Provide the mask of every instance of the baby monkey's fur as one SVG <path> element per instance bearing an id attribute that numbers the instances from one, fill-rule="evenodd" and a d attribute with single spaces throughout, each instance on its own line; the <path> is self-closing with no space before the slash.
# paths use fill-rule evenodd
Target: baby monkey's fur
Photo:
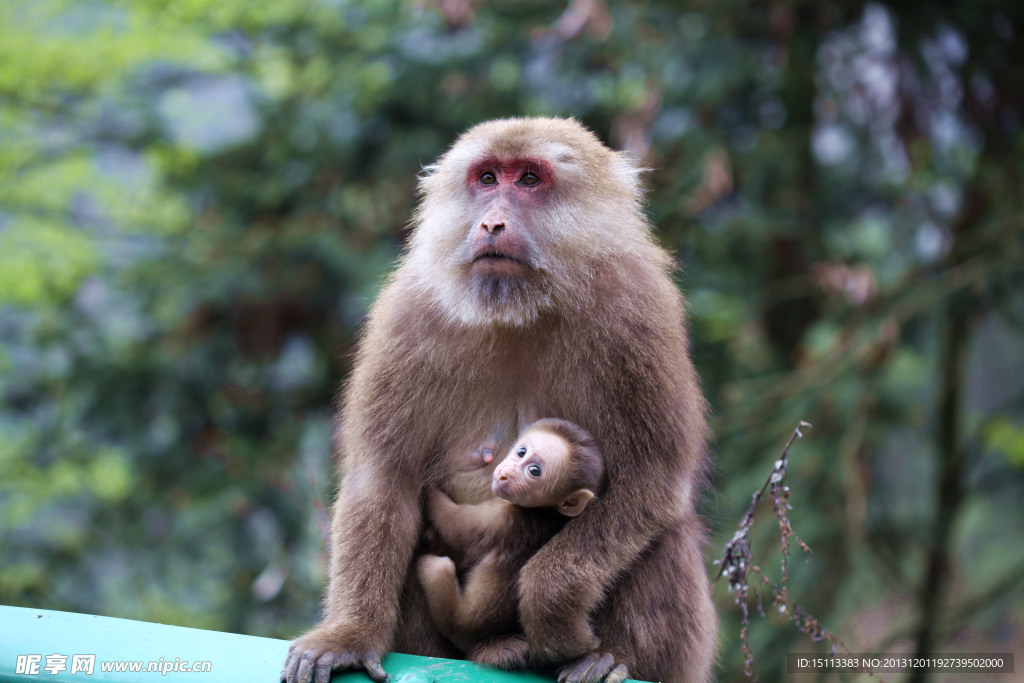
<path id="1" fill-rule="evenodd" d="M 563 420 L 550 418 L 537 421 L 526 430 L 494 472 L 492 487 L 496 495 L 483 503 L 458 505 L 438 489 L 429 490 L 427 499 L 428 519 L 443 541 L 460 552 L 464 564 L 471 567 L 460 589 L 455 563 L 448 556 L 424 555 L 418 560 L 418 570 L 434 620 L 443 635 L 473 659 L 475 647 L 486 641 L 487 651 L 501 650 L 519 653 L 511 660 L 529 659 L 528 648 L 518 617 L 518 581 L 520 569 L 570 518 L 578 516 L 602 488 L 604 477 L 604 461 L 592 436 L 576 424 Z"/>

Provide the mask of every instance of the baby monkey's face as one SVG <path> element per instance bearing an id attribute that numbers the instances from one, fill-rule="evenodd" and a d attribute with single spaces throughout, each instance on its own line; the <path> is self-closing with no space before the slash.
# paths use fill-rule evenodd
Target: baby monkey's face
<path id="1" fill-rule="evenodd" d="M 507 456 L 494 470 L 492 480 L 492 492 L 497 496 L 513 504 L 525 507 L 557 506 L 560 502 L 560 496 L 564 494 L 562 482 L 570 453 L 570 445 L 561 437 L 543 430 L 527 430 L 513 447 Z"/>

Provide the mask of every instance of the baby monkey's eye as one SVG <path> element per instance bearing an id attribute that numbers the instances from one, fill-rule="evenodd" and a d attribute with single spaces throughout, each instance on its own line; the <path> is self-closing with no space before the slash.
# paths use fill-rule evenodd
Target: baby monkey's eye
<path id="1" fill-rule="evenodd" d="M 524 446 L 520 446 L 517 450 L 516 452 L 517 456 L 521 458 L 525 456 L 527 452 L 527 448 Z"/>
<path id="2" fill-rule="evenodd" d="M 531 477 L 536 478 L 540 477 L 541 473 L 541 469 L 538 465 L 534 464 L 527 468 L 528 473 Z"/>

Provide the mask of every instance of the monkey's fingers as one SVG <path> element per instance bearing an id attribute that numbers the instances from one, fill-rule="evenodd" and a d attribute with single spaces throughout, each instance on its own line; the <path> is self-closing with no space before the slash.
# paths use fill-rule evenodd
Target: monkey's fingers
<path id="1" fill-rule="evenodd" d="M 315 656 L 311 651 L 306 651 L 302 653 L 297 666 L 297 671 L 292 679 L 289 680 L 289 683 L 310 683 L 313 679 L 315 668 L 316 661 Z"/>
<path id="2" fill-rule="evenodd" d="M 311 649 L 290 651 L 279 679 L 287 683 L 330 683 L 332 672 L 350 669 L 365 669 L 370 678 L 379 683 L 386 683 L 388 677 L 381 664 L 379 654 L 374 653 L 364 656 L 351 652 L 333 652 L 323 653 Z"/>
<path id="3" fill-rule="evenodd" d="M 310 683 L 313 679 L 318 654 L 314 650 L 297 647 L 294 642 L 290 647 L 279 679 L 285 683 Z"/>
<path id="4" fill-rule="evenodd" d="M 601 683 L 607 679 L 605 678 L 619 669 L 615 665 L 614 656 L 609 653 L 601 654 L 597 652 L 592 652 L 576 662 L 562 669 L 559 678 L 559 683 Z M 626 667 L 620 665 L 622 669 Z"/>
<path id="5" fill-rule="evenodd" d="M 558 679 L 558 683 L 581 683 L 584 679 L 583 677 L 593 664 L 597 661 L 599 657 L 597 653 L 591 652 L 579 660 L 561 669 Z"/>
<path id="6" fill-rule="evenodd" d="M 354 667 L 358 662 L 358 655 L 348 652 L 341 652 L 339 653 L 326 653 L 321 655 L 315 659 L 315 677 L 312 683 L 330 683 L 332 672 L 335 670 L 342 670 Z M 306 680 L 302 680 L 297 683 L 310 683 Z"/>
<path id="7" fill-rule="evenodd" d="M 291 683 L 294 679 L 295 674 L 298 664 L 298 658 L 293 652 L 289 651 L 279 677 L 281 682 Z"/>
<path id="8" fill-rule="evenodd" d="M 332 672 L 332 659 L 327 656 L 323 656 L 316 662 L 314 683 L 329 683 Z"/>
<path id="9" fill-rule="evenodd" d="M 294 683 L 330 683 L 332 672 L 353 669 L 365 669 L 373 680 L 383 683 L 388 680 L 387 674 L 383 672 L 378 655 L 372 654 L 364 657 L 357 653 L 343 651 L 341 652 L 325 653 L 318 656 L 314 653 L 308 653 L 308 660 L 313 663 L 315 676 L 307 678 L 302 677 L 303 670 L 300 666 L 300 674 Z M 302 659 L 305 663 L 307 657 Z"/>
<path id="10" fill-rule="evenodd" d="M 358 654 L 353 652 L 343 651 L 342 652 L 328 653 L 321 655 L 316 661 L 316 675 L 313 683 L 330 683 L 332 672 L 354 668 L 359 668 L 361 665 L 361 660 Z M 309 683 L 306 681 L 301 681 L 298 683 Z"/>
<path id="11" fill-rule="evenodd" d="M 360 661 L 361 668 L 363 668 L 371 679 L 378 683 L 387 683 L 389 677 L 382 665 L 379 653 L 372 652 Z"/>
<path id="12" fill-rule="evenodd" d="M 601 683 L 604 679 L 615 666 L 615 661 L 614 656 L 610 653 L 604 653 L 585 673 L 583 679 L 584 683 Z"/>
<path id="13" fill-rule="evenodd" d="M 623 664 L 619 664 L 607 676 L 604 683 L 621 683 L 629 677 L 628 668 Z"/>

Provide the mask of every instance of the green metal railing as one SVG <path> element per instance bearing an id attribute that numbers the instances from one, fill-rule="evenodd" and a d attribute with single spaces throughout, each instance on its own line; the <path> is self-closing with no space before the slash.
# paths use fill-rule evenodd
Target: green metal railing
<path id="1" fill-rule="evenodd" d="M 233 683 L 275 683 L 286 655 L 288 641 L 81 614 L 0 606 L 0 683 L 38 681 L 62 683 L 108 681 L 140 683 Z M 551 683 L 555 677 L 531 672 L 507 673 L 465 661 L 438 659 L 391 653 L 382 661 L 393 683 Z M 334 681 L 340 683 L 367 683 L 370 679 L 360 671 L 335 675 Z"/>

